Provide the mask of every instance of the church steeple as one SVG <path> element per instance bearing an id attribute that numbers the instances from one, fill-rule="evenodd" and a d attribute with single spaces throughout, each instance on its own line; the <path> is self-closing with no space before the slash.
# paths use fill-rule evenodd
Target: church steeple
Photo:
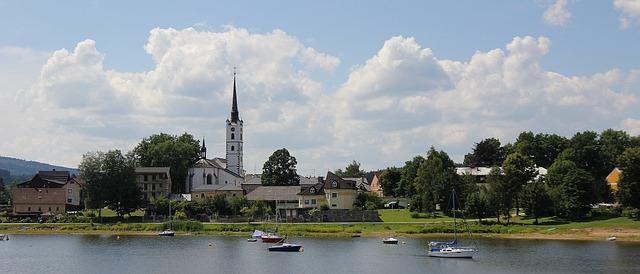
<path id="1" fill-rule="evenodd" d="M 205 143 L 205 139 L 203 137 L 201 152 L 200 150 L 200 155 L 201 159 L 206 159 L 206 151 L 207 151 Z"/>
<path id="2" fill-rule="evenodd" d="M 236 74 L 234 70 L 233 87 L 233 98 L 231 114 L 231 122 L 238 122 L 239 120 L 239 114 L 237 102 L 236 87 Z"/>

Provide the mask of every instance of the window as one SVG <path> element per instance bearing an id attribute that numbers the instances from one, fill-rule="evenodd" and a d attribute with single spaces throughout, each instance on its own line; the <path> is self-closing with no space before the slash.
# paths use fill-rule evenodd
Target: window
<path id="1" fill-rule="evenodd" d="M 72 203 L 72 199 L 70 198 L 68 198 L 67 201 L 67 203 Z"/>
<path id="2" fill-rule="evenodd" d="M 233 133 L 235 130 L 235 128 L 233 127 L 230 129 Z"/>
<path id="3" fill-rule="evenodd" d="M 163 186 L 162 185 L 164 184 L 161 183 L 160 182 L 159 187 L 161 190 Z"/>
<path id="4" fill-rule="evenodd" d="M 304 200 L 305 205 L 309 205 L 310 203 L 310 201 L 308 200 Z"/>
<path id="5" fill-rule="evenodd" d="M 233 133 L 231 133 L 231 139 L 234 140 L 235 138 L 235 134 Z"/>
<path id="6" fill-rule="evenodd" d="M 56 211 L 59 211 L 59 207 L 56 207 Z"/>
<path id="7" fill-rule="evenodd" d="M 313 187 L 311 187 L 309 191 L 311 193 L 315 193 L 315 188 Z"/>
<path id="8" fill-rule="evenodd" d="M 68 194 L 72 194 L 73 190 L 73 189 L 70 188 L 66 191 L 68 191 Z"/>
<path id="9" fill-rule="evenodd" d="M 339 187 L 338 186 L 338 185 L 337 181 L 333 181 L 332 183 L 332 187 L 335 188 Z"/>
<path id="10" fill-rule="evenodd" d="M 235 192 L 234 194 L 232 194 L 233 197 L 237 197 L 236 196 Z"/>
<path id="11" fill-rule="evenodd" d="M 154 191 L 156 188 L 156 184 L 151 184 L 152 189 L 151 187 L 152 191 Z"/>
<path id="12" fill-rule="evenodd" d="M 311 199 L 311 204 L 314 205 L 315 205 L 317 201 L 315 200 L 317 199 Z"/>
<path id="13" fill-rule="evenodd" d="M 148 184 L 146 183 L 142 186 L 144 186 L 143 189 L 146 190 L 148 189 Z"/>
<path id="14" fill-rule="evenodd" d="M 155 193 L 152 193 L 152 196 L 155 200 L 156 197 Z"/>
<path id="15" fill-rule="evenodd" d="M 225 184 L 228 184 L 228 181 L 225 181 Z"/>
<path id="16" fill-rule="evenodd" d="M 38 208 L 38 212 L 41 212 L 42 211 L 40 207 Z"/>
<path id="17" fill-rule="evenodd" d="M 51 207 L 49 207 L 48 210 L 48 212 L 51 212 Z"/>
<path id="18" fill-rule="evenodd" d="M 156 180 L 156 176 L 154 173 L 152 176 L 152 181 L 155 181 Z"/>
<path id="19" fill-rule="evenodd" d="M 209 174 L 207 176 L 207 184 L 210 185 L 212 184 L 212 176 L 213 175 Z"/>
<path id="20" fill-rule="evenodd" d="M 235 148 L 232 144 L 231 149 L 232 152 L 233 150 L 234 152 Z"/>
<path id="21" fill-rule="evenodd" d="M 338 194 L 336 193 L 331 193 L 332 198 L 337 198 Z"/>
<path id="22" fill-rule="evenodd" d="M 31 211 L 31 207 L 28 207 L 28 211 L 30 212 Z"/>
<path id="23" fill-rule="evenodd" d="M 148 179 L 147 175 L 144 175 L 144 181 L 148 181 Z"/>
<path id="24" fill-rule="evenodd" d="M 240 135 L 240 140 L 242 140 L 242 132 Z"/>
<path id="25" fill-rule="evenodd" d="M 333 207 L 337 207 L 337 205 L 335 204 L 330 205 Z"/>
<path id="26" fill-rule="evenodd" d="M 201 198 L 204 198 L 204 193 L 201 193 Z"/>

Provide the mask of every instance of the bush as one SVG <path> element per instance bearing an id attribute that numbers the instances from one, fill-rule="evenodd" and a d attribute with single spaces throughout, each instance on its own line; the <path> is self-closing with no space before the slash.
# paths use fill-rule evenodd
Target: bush
<path id="1" fill-rule="evenodd" d="M 174 218 L 177 220 L 185 220 L 187 219 L 187 215 L 182 211 L 177 211 L 175 214 Z"/>
<path id="2" fill-rule="evenodd" d="M 621 215 L 624 217 L 635 218 L 639 218 L 640 216 L 640 209 L 636 209 L 629 208 L 622 210 L 622 211 Z"/>
<path id="3" fill-rule="evenodd" d="M 603 216 L 610 217 L 619 217 L 622 215 L 622 211 L 623 211 L 621 207 L 598 207 L 600 208 L 595 208 L 591 210 L 591 216 L 594 217 L 599 217 Z"/>

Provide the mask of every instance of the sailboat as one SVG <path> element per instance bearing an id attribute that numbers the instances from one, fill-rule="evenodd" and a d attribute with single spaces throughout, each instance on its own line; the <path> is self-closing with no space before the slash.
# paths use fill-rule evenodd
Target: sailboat
<path id="1" fill-rule="evenodd" d="M 262 242 L 267 243 L 278 243 L 282 241 L 284 239 L 279 235 L 277 234 L 278 222 L 278 202 L 276 199 L 276 232 L 270 232 L 262 233 L 260 237 L 261 237 Z"/>
<path id="2" fill-rule="evenodd" d="M 286 234 L 284 238 L 283 238 L 277 235 L 277 234 L 268 239 L 274 239 L 278 237 L 281 239 L 275 243 L 279 243 L 277 244 L 269 247 L 267 251 L 291 252 L 297 252 L 302 250 L 302 246 L 298 244 L 290 243 L 287 242 L 288 237 Z M 278 216 L 277 201 L 276 202 L 276 225 L 278 220 Z M 265 242 L 264 234 L 263 236 L 263 242 Z"/>
<path id="3" fill-rule="evenodd" d="M 170 228 L 166 229 L 158 234 L 160 236 L 174 236 L 175 234 L 175 232 L 171 229 L 173 228 L 172 225 L 171 206 L 171 202 L 169 199 L 169 227 Z"/>
<path id="4" fill-rule="evenodd" d="M 455 206 L 456 196 L 455 189 L 452 190 L 453 212 L 454 240 L 450 241 L 430 241 L 429 246 L 428 256 L 434 257 L 451 258 L 473 258 L 473 256 L 478 250 L 474 247 L 463 247 L 458 245 L 457 233 L 456 224 L 456 210 Z M 470 231 L 464 220 L 464 214 L 463 216 L 463 222 L 468 231 L 469 235 L 471 235 Z"/>

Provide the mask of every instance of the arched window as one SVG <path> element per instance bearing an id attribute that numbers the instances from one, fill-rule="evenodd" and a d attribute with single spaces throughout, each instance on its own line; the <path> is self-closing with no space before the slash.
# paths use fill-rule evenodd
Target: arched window
<path id="1" fill-rule="evenodd" d="M 204 198 L 205 196 L 205 194 L 203 193 L 201 193 L 201 198 Z"/>
<path id="2" fill-rule="evenodd" d="M 209 174 L 207 176 L 207 184 L 210 185 L 212 184 L 212 176 L 213 175 Z"/>
<path id="3" fill-rule="evenodd" d="M 234 140 L 235 138 L 235 133 L 231 133 L 231 139 Z"/>
<path id="4" fill-rule="evenodd" d="M 235 148 L 232 144 L 231 149 L 232 152 L 233 150 L 234 152 Z"/>
<path id="5" fill-rule="evenodd" d="M 228 181 L 225 181 L 225 184 L 228 184 Z"/>

